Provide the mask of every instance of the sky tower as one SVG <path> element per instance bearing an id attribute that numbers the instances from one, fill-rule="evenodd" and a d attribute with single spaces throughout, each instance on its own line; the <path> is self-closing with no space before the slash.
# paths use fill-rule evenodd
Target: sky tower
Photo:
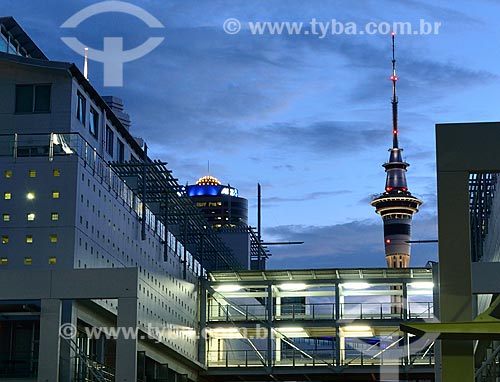
<path id="1" fill-rule="evenodd" d="M 384 225 L 384 239 L 386 260 L 388 268 L 404 268 L 409 267 L 410 256 L 411 224 L 413 214 L 417 213 L 419 207 L 424 202 L 409 193 L 406 178 L 406 173 L 409 163 L 403 161 L 402 156 L 403 149 L 398 146 L 398 100 L 396 92 L 396 85 L 398 78 L 396 74 L 395 45 L 395 37 L 393 31 L 392 36 L 392 74 L 390 78 L 392 82 L 392 130 L 393 142 L 392 147 L 388 150 L 390 154 L 388 163 L 382 164 L 386 172 L 386 178 L 385 191 L 371 200 L 371 205 L 376 208 L 376 213 L 381 215 Z"/>

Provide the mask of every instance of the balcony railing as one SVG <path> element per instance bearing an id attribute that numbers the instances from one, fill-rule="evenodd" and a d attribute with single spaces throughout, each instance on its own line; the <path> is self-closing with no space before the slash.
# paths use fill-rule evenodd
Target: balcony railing
<path id="1" fill-rule="evenodd" d="M 376 352 L 367 350 L 365 351 L 349 348 L 347 349 L 340 349 L 340 359 L 337 358 L 335 349 L 319 349 L 308 351 L 307 352 L 293 349 L 273 351 L 272 366 L 277 367 L 322 367 L 342 366 L 346 367 L 359 366 L 370 366 L 393 365 L 407 366 L 407 360 L 403 357 L 399 358 L 393 356 L 389 357 L 385 352 Z M 222 351 L 208 351 L 208 367 L 261 367 L 266 366 L 267 350 L 260 350 L 257 352 L 253 350 L 226 350 Z M 422 353 L 419 352 L 410 356 L 409 367 L 417 366 L 434 365 L 434 355 L 432 352 Z"/>
<path id="2" fill-rule="evenodd" d="M 286 304 L 274 305 L 273 320 L 290 320 L 294 321 L 305 320 L 311 320 L 315 321 L 324 320 L 353 319 L 375 319 L 379 320 L 388 319 L 392 319 L 401 320 L 405 318 L 403 312 L 399 313 L 395 313 L 390 310 L 394 307 L 394 303 L 389 302 L 385 303 L 344 303 L 340 304 L 340 316 L 336 317 L 335 303 Z M 259 304 L 227 305 L 216 302 L 209 304 L 208 313 L 209 321 L 263 321 L 267 320 L 267 311 L 265 305 Z M 433 306 L 432 302 L 408 302 L 407 319 L 425 319 L 433 318 Z"/>

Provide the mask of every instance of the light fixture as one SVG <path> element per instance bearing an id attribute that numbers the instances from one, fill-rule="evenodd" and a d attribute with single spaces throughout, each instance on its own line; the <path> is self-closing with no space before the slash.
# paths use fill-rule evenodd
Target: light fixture
<path id="1" fill-rule="evenodd" d="M 214 290 L 218 292 L 235 292 L 241 290 L 242 288 L 241 286 L 233 284 L 223 284 L 215 287 Z"/>
<path id="2" fill-rule="evenodd" d="M 35 199 L 35 195 L 34 192 L 28 192 L 26 196 L 26 197 L 28 200 L 32 200 Z"/>
<path id="3" fill-rule="evenodd" d="M 281 335 L 286 337 L 295 338 L 309 337 L 307 333 L 303 327 L 279 327 L 274 329 L 277 335 Z"/>
<path id="4" fill-rule="evenodd" d="M 216 338 L 235 339 L 239 339 L 243 338 L 243 337 L 242 333 L 237 329 L 239 328 L 211 328 L 207 330 L 207 331 L 209 335 Z"/>
<path id="5" fill-rule="evenodd" d="M 433 289 L 434 285 L 434 283 L 432 282 L 414 282 L 409 284 L 412 288 L 419 289 Z"/>
<path id="6" fill-rule="evenodd" d="M 344 337 L 370 337 L 374 335 L 370 326 L 362 325 L 350 325 L 348 326 L 342 327 L 341 329 L 342 333 L 343 331 Z"/>
<path id="7" fill-rule="evenodd" d="M 368 289 L 370 286 L 371 285 L 365 282 L 350 282 L 346 283 L 340 284 L 344 289 L 357 289 L 355 290 Z"/>
<path id="8" fill-rule="evenodd" d="M 303 283 L 285 283 L 278 286 L 282 291 L 298 291 L 303 290 L 307 288 L 307 285 Z"/>

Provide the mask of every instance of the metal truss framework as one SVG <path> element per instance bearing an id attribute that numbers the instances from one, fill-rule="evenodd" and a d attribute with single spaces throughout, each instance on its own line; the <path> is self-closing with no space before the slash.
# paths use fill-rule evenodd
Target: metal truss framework
<path id="1" fill-rule="evenodd" d="M 470 208 L 471 242 L 471 254 L 473 261 L 479 261 L 483 254 L 483 246 L 484 240 L 488 231 L 488 223 L 493 199 L 495 195 L 497 181 L 498 177 L 496 173 L 470 173 L 469 178 Z"/>
<path id="2" fill-rule="evenodd" d="M 272 255 L 266 245 L 262 243 L 257 234 L 252 227 L 248 226 L 245 227 L 239 226 L 236 227 L 223 227 L 218 229 L 217 231 L 223 233 L 244 233 L 249 235 L 250 241 L 250 260 L 259 264 L 263 261 L 265 261 Z"/>
<path id="3" fill-rule="evenodd" d="M 210 227 L 200 211 L 182 192 L 182 188 L 166 167 L 167 163 L 147 158 L 147 148 L 146 146 L 143 161 L 110 162 L 109 164 L 119 177 L 124 180 L 142 202 L 142 239 L 145 240 L 146 224 L 146 206 L 153 213 L 164 226 L 165 233 L 164 238 L 164 256 L 167 256 L 168 247 L 167 232 L 173 234 L 178 240 L 184 244 L 184 270 L 187 266 L 187 249 L 203 268 L 208 270 L 221 269 L 241 269 L 242 267 L 235 258 L 233 253 L 221 240 L 214 229 Z"/>

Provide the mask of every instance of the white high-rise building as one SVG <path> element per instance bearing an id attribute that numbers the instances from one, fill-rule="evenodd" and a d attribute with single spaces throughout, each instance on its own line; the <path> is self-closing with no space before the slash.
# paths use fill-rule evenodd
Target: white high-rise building
<path id="1" fill-rule="evenodd" d="M 13 277 L 28 290 L 33 290 L 32 301 L 23 300 L 2 304 L 0 314 L 10 317 L 0 325 L 0 353 L 14 377 L 37 378 L 53 382 L 57 381 L 59 364 L 61 380 L 69 380 L 70 375 L 82 381 L 90 375 L 88 361 L 101 366 L 102 373 L 119 367 L 117 354 L 129 353 L 129 358 L 121 357 L 125 372 L 115 380 L 124 381 L 136 372 L 139 377 L 161 380 L 175 376 L 195 380 L 200 366 L 198 362 L 198 278 L 201 273 L 200 240 L 205 246 L 204 253 L 218 251 L 219 242 L 207 233 L 197 234 L 205 228 L 197 217 L 190 216 L 196 208 L 182 210 L 182 201 L 175 191 L 176 182 L 162 164 L 147 159 L 142 143 L 130 134 L 128 116 L 123 113 L 121 100 L 111 97 L 103 99 L 75 65 L 48 60 L 12 18 L 0 18 L 0 238 L 0 271 L 4 277 Z M 110 298 L 102 298 L 101 291 L 120 287 L 120 269 L 137 268 L 137 275 L 130 273 L 137 281 L 137 290 L 130 290 L 132 301 L 120 314 L 124 320 L 128 309 L 132 326 L 135 321 L 141 333 L 138 341 L 90 340 L 85 332 L 86 327 L 116 326 L 120 301 L 116 292 L 109 292 Z M 50 330 L 41 330 L 59 317 L 62 323 L 72 323 L 79 331 L 73 340 L 60 339 L 59 345 L 51 344 Z M 57 293 L 51 283 L 47 296 L 40 278 L 52 283 L 57 275 L 67 275 L 75 281 L 60 291 L 69 298 L 52 298 Z M 75 269 L 119 269 L 116 273 L 87 272 L 84 281 L 73 278 Z M 185 214 L 167 228 L 166 209 L 174 217 Z M 11 299 L 10 291 L 3 291 L 0 299 Z M 132 360 L 137 350 L 140 355 L 136 366 Z M 173 331 L 165 334 L 150 327 Z M 142 195 L 146 195 L 147 207 L 143 206 Z M 165 196 L 165 201 L 153 200 Z M 219 260 L 218 268 L 227 256 Z"/>

